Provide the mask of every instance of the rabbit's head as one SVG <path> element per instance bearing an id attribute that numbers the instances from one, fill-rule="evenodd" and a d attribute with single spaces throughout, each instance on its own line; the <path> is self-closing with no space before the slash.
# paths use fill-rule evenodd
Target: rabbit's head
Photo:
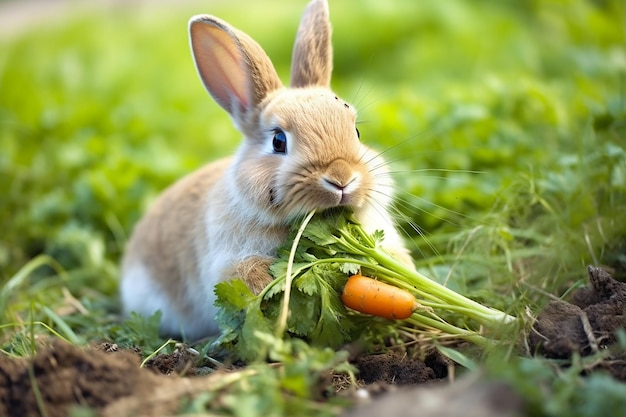
<path id="1" fill-rule="evenodd" d="M 326 0 L 313 0 L 307 7 L 301 20 L 293 52 L 290 88 L 283 87 L 271 61 L 260 46 L 246 34 L 213 16 L 196 16 L 190 20 L 191 46 L 197 69 L 205 86 L 216 102 L 230 114 L 236 126 L 245 136 L 235 158 L 233 167 L 227 175 L 232 175 L 232 185 L 237 196 L 253 210 L 262 222 L 285 224 L 313 209 L 321 210 L 339 206 L 349 206 L 355 211 L 373 207 L 385 211 L 391 197 L 391 182 L 383 161 L 378 154 L 361 144 L 356 127 L 356 110 L 329 89 L 332 64 L 331 30 Z"/>

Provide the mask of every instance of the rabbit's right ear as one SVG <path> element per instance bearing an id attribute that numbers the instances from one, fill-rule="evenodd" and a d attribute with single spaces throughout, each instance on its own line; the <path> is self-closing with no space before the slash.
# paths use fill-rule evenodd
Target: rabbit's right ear
<path id="1" fill-rule="evenodd" d="M 211 95 L 220 106 L 230 113 L 231 117 L 238 121 L 264 99 L 268 93 L 280 88 L 282 84 L 270 59 L 260 46 L 252 38 L 221 20 L 212 16 L 205 15 L 193 16 L 189 23 L 189 33 L 192 52 L 196 67 L 203 83 Z"/>

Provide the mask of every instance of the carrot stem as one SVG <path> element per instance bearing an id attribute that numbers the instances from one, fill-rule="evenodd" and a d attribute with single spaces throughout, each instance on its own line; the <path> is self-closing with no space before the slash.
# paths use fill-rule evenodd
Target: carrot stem
<path id="1" fill-rule="evenodd" d="M 289 255 L 285 280 L 285 289 L 280 313 L 277 324 L 276 333 L 277 337 L 282 338 L 286 329 L 289 310 L 289 302 L 291 291 L 291 286 L 293 279 L 292 270 L 297 247 L 303 233 L 307 225 L 317 211 L 314 209 L 306 216 L 299 228 L 292 244 L 291 250 Z"/>
<path id="2" fill-rule="evenodd" d="M 389 276 L 398 278 L 392 281 L 396 284 L 414 291 L 421 289 L 422 294 L 436 297 L 455 309 L 463 308 L 467 316 L 485 325 L 493 325 L 513 322 L 515 318 L 501 311 L 487 307 L 456 292 L 434 281 L 415 270 L 400 262 L 384 252 L 381 248 L 377 248 L 375 244 L 358 224 L 355 228 L 362 239 L 371 245 L 365 246 L 349 233 L 341 229 L 337 230 L 341 237 L 349 246 L 353 250 L 374 260 L 384 267 Z"/>

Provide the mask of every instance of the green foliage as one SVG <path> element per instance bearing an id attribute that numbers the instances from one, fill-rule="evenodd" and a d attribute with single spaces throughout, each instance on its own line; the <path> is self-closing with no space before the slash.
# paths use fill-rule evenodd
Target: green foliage
<path id="1" fill-rule="evenodd" d="M 285 278 L 284 274 L 276 280 L 259 296 L 253 296 L 241 280 L 234 280 L 218 284 L 216 288 L 217 304 L 221 310 L 217 318 L 221 331 L 220 337 L 214 342 L 215 346 L 227 348 L 234 357 L 249 361 L 256 360 L 266 360 L 268 356 L 268 342 L 273 344 L 275 340 L 266 337 L 274 335 L 283 296 Z M 289 317 L 287 323 L 287 329 L 290 334 L 304 338 L 313 346 L 337 348 L 353 338 L 351 321 L 346 318 L 347 310 L 339 300 L 337 283 L 344 282 L 348 277 L 339 271 L 337 264 L 327 264 L 320 268 L 316 268 L 316 273 L 304 273 L 298 279 L 289 301 Z M 333 276 L 335 284 L 323 280 L 329 276 Z M 302 288 L 302 278 L 310 282 Z M 312 292 L 307 291 L 314 288 Z"/>
<path id="2" fill-rule="evenodd" d="M 159 335 L 159 327 L 162 313 L 158 311 L 149 317 L 145 317 L 133 312 L 130 313 L 130 317 L 125 320 L 119 325 L 114 325 L 108 329 L 109 337 L 119 345 L 125 347 L 132 348 L 134 347 L 139 348 L 144 352 L 153 352 L 163 345 L 163 340 Z"/>
<path id="3" fill-rule="evenodd" d="M 509 361 L 506 367 L 491 361 L 491 366 L 488 373 L 491 377 L 509 382 L 520 395 L 525 399 L 527 412 L 531 415 L 542 417 L 554 417 L 568 415 L 583 417 L 590 417 L 600 415 L 615 415 L 616 410 L 622 410 L 626 393 L 626 384 L 617 381 L 607 373 L 601 372 L 595 372 L 583 378 L 581 375 L 592 361 L 578 358 L 566 369 L 560 368 L 558 364 L 543 358 L 536 358 L 517 358 Z"/>
<path id="4" fill-rule="evenodd" d="M 222 385 L 194 399 L 184 406 L 181 412 L 197 413 L 209 410 L 213 413 L 245 417 L 298 415 L 299 416 L 331 416 L 337 414 L 343 402 L 335 398 L 326 399 L 320 396 L 331 392 L 330 379 L 331 372 L 337 375 L 346 374 L 354 379 L 352 367 L 348 364 L 346 352 L 336 352 L 329 348 L 313 348 L 301 340 L 283 340 L 275 338 L 269 334 L 262 334 L 263 342 L 269 348 L 268 352 L 270 360 L 278 362 L 279 366 L 269 366 L 264 363 L 252 364 L 242 371 L 226 374 L 221 379 Z"/>
<path id="5" fill-rule="evenodd" d="M 369 236 L 348 210 L 334 210 L 308 216 L 301 225 L 293 226 L 291 235 L 270 268 L 274 279 L 258 296 L 254 295 L 240 279 L 219 283 L 215 290 L 219 312 L 216 318 L 222 333 L 213 345 L 229 349 L 235 358 L 247 361 L 266 360 L 272 343 L 283 338 L 285 329 L 290 336 L 302 338 L 313 346 L 336 348 L 359 339 L 371 339 L 373 333 L 390 334 L 384 330 L 380 320 L 370 316 L 363 316 L 346 308 L 341 301 L 340 295 L 350 274 L 361 272 L 401 288 L 414 295 L 421 307 L 402 325 L 406 333 L 412 332 L 435 339 L 448 336 L 461 337 L 482 345 L 491 344 L 468 324 L 472 319 L 492 331 L 516 320 L 502 312 L 488 308 L 444 287 L 394 259 L 384 249 L 384 235 L 380 230 Z M 458 327 L 441 318 L 443 312 L 468 327 Z M 281 317 L 281 310 L 286 299 L 289 305 L 287 317 Z"/>

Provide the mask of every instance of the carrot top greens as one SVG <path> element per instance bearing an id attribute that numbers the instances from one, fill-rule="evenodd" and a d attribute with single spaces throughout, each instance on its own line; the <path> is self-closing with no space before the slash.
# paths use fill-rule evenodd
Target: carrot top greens
<path id="1" fill-rule="evenodd" d="M 223 334 L 214 343 L 232 350 L 235 355 L 245 360 L 263 359 L 268 353 L 264 343 L 272 343 L 263 333 L 283 337 L 279 320 L 289 269 L 292 285 L 288 298 L 289 312 L 286 323 L 286 335 L 304 338 L 314 345 L 335 348 L 358 338 L 393 331 L 393 325 L 401 324 L 404 328 L 436 338 L 455 336 L 481 345 L 491 342 L 478 331 L 481 326 L 493 330 L 503 324 L 513 322 L 514 318 L 502 312 L 482 305 L 434 281 L 393 258 L 383 248 L 384 234 L 380 231 L 368 235 L 347 210 L 334 210 L 314 215 L 308 224 L 300 226 L 301 238 L 295 227 L 285 246 L 279 250 L 277 259 L 270 268 L 275 279 L 256 297 L 240 279 L 219 283 L 216 288 L 217 304 L 220 308 L 217 319 Z M 422 307 L 405 320 L 394 322 L 356 313 L 347 309 L 341 301 L 340 295 L 349 276 L 360 271 L 406 290 L 415 296 Z M 290 267 L 290 254 L 293 259 Z"/>

